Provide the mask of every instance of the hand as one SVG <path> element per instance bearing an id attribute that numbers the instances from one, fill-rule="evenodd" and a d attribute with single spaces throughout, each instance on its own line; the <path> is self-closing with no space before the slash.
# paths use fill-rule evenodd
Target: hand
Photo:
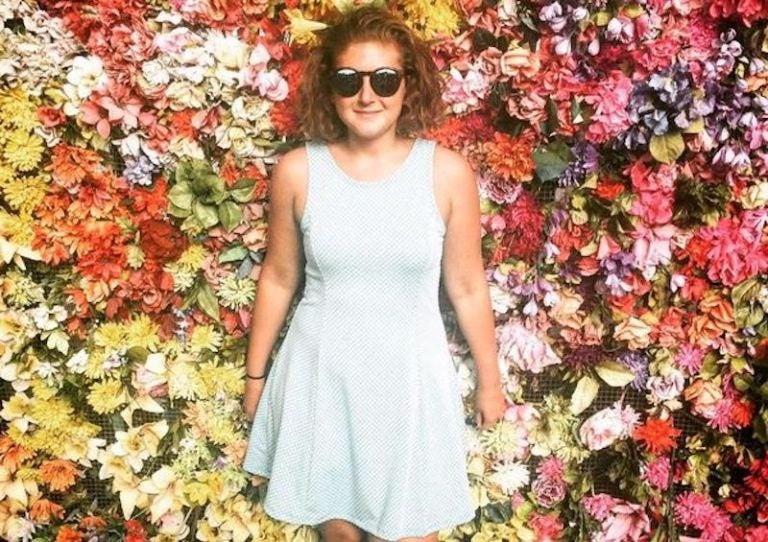
<path id="1" fill-rule="evenodd" d="M 491 427 L 504 417 L 507 407 L 506 400 L 500 386 L 480 387 L 477 388 L 476 399 L 476 427 L 485 429 Z"/>
<path id="2" fill-rule="evenodd" d="M 245 395 L 244 395 L 242 408 L 249 422 L 252 421 L 255 415 L 255 412 L 260 400 L 266 381 L 267 376 L 263 379 L 252 379 L 246 377 Z"/>

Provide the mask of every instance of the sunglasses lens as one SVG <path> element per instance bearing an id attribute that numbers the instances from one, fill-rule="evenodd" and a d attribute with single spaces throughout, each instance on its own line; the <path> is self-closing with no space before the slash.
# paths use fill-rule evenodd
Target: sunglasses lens
<path id="1" fill-rule="evenodd" d="M 343 97 L 350 97 L 355 95 L 360 89 L 362 85 L 362 75 L 355 70 L 351 69 L 339 69 L 334 71 L 331 77 L 331 87 L 337 94 Z"/>
<path id="2" fill-rule="evenodd" d="M 380 68 L 371 75 L 370 81 L 372 89 L 381 97 L 388 97 L 394 95 L 399 89 L 401 81 L 401 74 L 395 70 L 387 68 Z"/>

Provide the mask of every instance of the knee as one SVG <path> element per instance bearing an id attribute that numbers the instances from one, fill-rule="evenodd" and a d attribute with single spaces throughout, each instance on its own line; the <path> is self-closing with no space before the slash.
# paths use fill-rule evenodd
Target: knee
<path id="1" fill-rule="evenodd" d="M 364 533 L 356 526 L 349 522 L 341 520 L 330 520 L 319 525 L 318 528 L 321 533 L 323 542 L 363 542 L 364 538 Z"/>

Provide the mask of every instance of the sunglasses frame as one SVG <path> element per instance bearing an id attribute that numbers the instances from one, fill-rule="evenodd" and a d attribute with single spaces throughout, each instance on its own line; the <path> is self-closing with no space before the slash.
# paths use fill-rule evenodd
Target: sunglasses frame
<path id="1" fill-rule="evenodd" d="M 364 71 L 349 67 L 343 67 L 335 68 L 331 73 L 330 89 L 336 94 L 342 97 L 348 98 L 357 95 L 363 87 L 363 78 L 367 76 L 372 89 L 377 96 L 384 98 L 392 96 L 397 93 L 401 86 L 406 74 L 406 70 L 384 66 L 371 71 Z M 357 78 L 356 88 L 354 93 L 347 95 L 339 92 L 333 83 L 334 76 L 342 70 L 351 71 Z M 374 78 L 376 74 L 383 71 L 394 72 L 398 77 L 398 84 L 395 90 L 390 94 L 384 94 L 380 93 Z"/>

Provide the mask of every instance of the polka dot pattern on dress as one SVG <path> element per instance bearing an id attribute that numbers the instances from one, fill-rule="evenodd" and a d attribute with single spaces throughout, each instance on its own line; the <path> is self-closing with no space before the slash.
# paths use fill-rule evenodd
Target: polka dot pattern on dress
<path id="1" fill-rule="evenodd" d="M 341 171 L 325 144 L 308 143 L 309 177 L 307 201 L 301 223 L 306 261 L 304 291 L 276 356 L 253 421 L 243 469 L 269 478 L 264 507 L 270 517 L 295 524 L 317 525 L 329 519 L 343 519 L 385 540 L 424 535 L 470 521 L 475 515 L 467 473 L 464 416 L 456 371 L 451 358 L 438 304 L 438 291 L 445 226 L 436 205 L 433 188 L 434 142 L 417 138 L 406 160 L 390 175 L 375 181 L 357 181 Z"/>

